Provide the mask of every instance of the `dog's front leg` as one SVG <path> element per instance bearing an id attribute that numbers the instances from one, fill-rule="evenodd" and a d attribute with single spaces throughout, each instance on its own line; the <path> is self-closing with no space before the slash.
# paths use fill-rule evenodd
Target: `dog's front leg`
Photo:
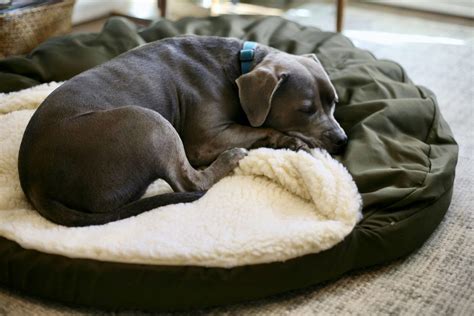
<path id="1" fill-rule="evenodd" d="M 185 145 L 187 155 L 189 160 L 193 166 L 203 166 L 208 165 L 212 162 L 223 152 L 232 148 L 243 148 L 250 149 L 263 147 L 276 148 L 287 148 L 293 150 L 309 150 L 308 145 L 301 139 L 283 133 L 271 128 L 254 128 L 249 126 L 245 126 L 237 124 L 233 124 L 221 129 L 204 133 L 206 139 L 191 144 Z"/>

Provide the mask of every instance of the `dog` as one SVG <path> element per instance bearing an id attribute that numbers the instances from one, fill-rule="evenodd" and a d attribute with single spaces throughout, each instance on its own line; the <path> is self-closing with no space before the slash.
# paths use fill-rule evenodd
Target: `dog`
<path id="1" fill-rule="evenodd" d="M 315 147 L 325 148 L 331 153 L 338 153 L 347 142 L 347 137 L 333 115 L 338 98 L 335 90 L 321 64 L 314 54 L 296 56 L 260 44 L 229 38 L 198 36 L 182 36 L 153 42 L 130 51 L 70 79 L 47 97 L 32 117 L 24 133 L 20 149 L 18 165 L 21 186 L 27 198 L 42 216 L 55 223 L 66 226 L 82 226 L 103 224 L 138 214 L 163 205 L 197 200 L 211 186 L 234 169 L 249 149 L 263 147 L 305 150 Z M 176 192 L 139 199 L 149 185 L 158 178 L 165 179 Z"/>

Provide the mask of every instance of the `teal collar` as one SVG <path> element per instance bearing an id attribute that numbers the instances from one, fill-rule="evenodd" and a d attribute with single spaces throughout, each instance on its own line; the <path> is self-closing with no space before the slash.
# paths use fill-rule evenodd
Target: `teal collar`
<path id="1" fill-rule="evenodd" d="M 244 42 L 243 47 L 240 51 L 240 55 L 241 69 L 242 74 L 244 74 L 248 73 L 251 69 L 252 63 L 254 59 L 255 55 L 255 51 L 257 44 L 256 42 L 255 42 L 248 41 Z"/>

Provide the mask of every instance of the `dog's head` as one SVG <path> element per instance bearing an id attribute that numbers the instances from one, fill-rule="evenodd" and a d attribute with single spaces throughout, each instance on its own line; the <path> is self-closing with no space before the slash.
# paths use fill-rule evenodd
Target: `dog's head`
<path id="1" fill-rule="evenodd" d="M 303 140 L 311 147 L 321 147 L 332 153 L 339 153 L 347 141 L 347 136 L 334 117 L 334 111 L 338 98 L 334 88 L 321 64 L 314 54 L 298 56 L 279 52 L 269 54 L 257 65 L 250 72 L 239 77 L 236 81 L 239 91 L 240 103 L 252 127 L 270 127 Z"/>

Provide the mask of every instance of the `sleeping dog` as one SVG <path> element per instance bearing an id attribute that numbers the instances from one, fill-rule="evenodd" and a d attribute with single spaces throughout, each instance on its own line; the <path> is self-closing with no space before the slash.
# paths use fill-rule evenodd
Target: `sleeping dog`
<path id="1" fill-rule="evenodd" d="M 346 144 L 347 137 L 333 116 L 337 94 L 321 64 L 313 54 L 300 56 L 288 54 L 263 45 L 228 38 L 185 36 L 159 41 L 137 48 L 71 79 L 49 95 L 34 114 L 24 133 L 19 155 L 19 173 L 22 188 L 29 200 L 41 215 L 58 224 L 69 226 L 97 225 L 124 218 L 167 204 L 192 201 L 198 198 L 214 183 L 232 171 L 246 154 L 246 149 L 261 147 L 284 148 L 295 150 L 322 147 L 335 154 Z M 147 187 L 158 178 L 164 178 L 176 192 L 140 199 Z"/>

